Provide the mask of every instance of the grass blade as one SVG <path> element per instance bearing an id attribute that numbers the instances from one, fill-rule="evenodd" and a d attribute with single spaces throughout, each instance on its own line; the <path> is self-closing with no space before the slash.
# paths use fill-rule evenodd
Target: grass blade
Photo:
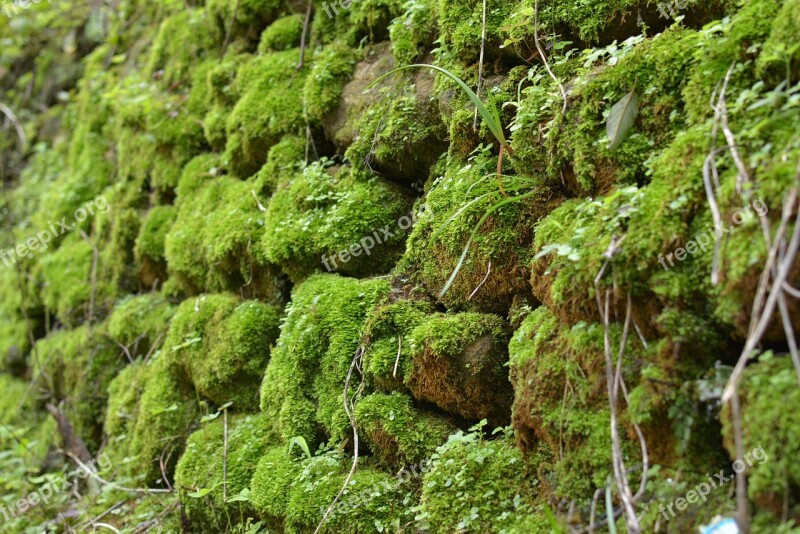
<path id="1" fill-rule="evenodd" d="M 501 145 L 508 145 L 499 119 L 499 114 L 496 108 L 493 104 L 493 100 L 490 97 L 490 105 L 491 111 L 486 107 L 475 92 L 462 80 L 452 73 L 440 67 L 427 64 L 413 64 L 396 68 L 381 76 L 371 83 L 367 88 L 367 90 L 371 89 L 381 81 L 399 71 L 421 68 L 428 68 L 444 74 L 455 82 L 467 95 L 478 111 L 492 133 Z"/>

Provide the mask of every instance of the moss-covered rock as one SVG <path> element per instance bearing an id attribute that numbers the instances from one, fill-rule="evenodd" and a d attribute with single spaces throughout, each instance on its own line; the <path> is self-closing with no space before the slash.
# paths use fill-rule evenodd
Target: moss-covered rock
<path id="1" fill-rule="evenodd" d="M 429 317 L 419 326 L 414 329 L 406 341 L 413 356 L 401 362 L 405 381 L 412 395 L 419 400 L 434 403 L 447 412 L 466 419 L 477 420 L 485 418 L 499 425 L 508 423 L 512 398 L 511 387 L 508 381 L 507 360 L 507 345 L 510 334 L 508 326 L 500 317 L 487 314 L 463 313 L 459 314 L 436 314 Z"/>
<path id="2" fill-rule="evenodd" d="M 299 57 L 299 49 L 292 49 L 258 57 L 254 57 L 242 65 L 234 83 L 234 89 L 240 96 L 227 120 L 226 126 L 227 138 L 225 161 L 235 175 L 246 178 L 257 172 L 265 160 L 268 149 L 279 141 L 284 134 L 304 132 L 304 110 L 302 86 L 310 68 L 305 67 L 299 72 L 296 68 Z"/>
<path id="3" fill-rule="evenodd" d="M 269 445 L 269 431 L 270 423 L 263 414 L 255 415 L 244 414 L 230 417 L 225 427 L 224 416 L 220 415 L 212 422 L 204 424 L 191 435 L 186 445 L 186 449 L 175 469 L 175 485 L 187 494 L 185 498 L 185 511 L 192 529 L 211 530 L 225 530 L 232 516 L 243 522 L 244 518 L 253 514 L 253 509 L 249 501 L 251 479 Z"/>
<path id="4" fill-rule="evenodd" d="M 192 382 L 198 393 L 220 406 L 231 401 L 235 410 L 247 412 L 258 406 L 258 389 L 270 355 L 270 351 L 278 336 L 279 312 L 277 308 L 254 301 L 243 301 L 235 296 L 223 295 L 206 295 L 184 301 L 177 309 L 166 338 L 165 349 L 167 356 L 183 374 L 186 380 Z"/>
<path id="5" fill-rule="evenodd" d="M 190 295 L 206 291 L 230 291 L 241 292 L 247 296 L 258 296 L 271 302 L 282 303 L 284 289 L 279 270 L 265 258 L 260 242 L 267 219 L 254 195 L 254 184 L 222 176 L 209 181 L 194 191 L 190 185 L 191 175 L 187 174 L 182 181 L 181 190 L 189 193 L 179 198 L 177 217 L 165 239 L 165 255 L 170 276 L 182 291 Z"/>
<path id="6" fill-rule="evenodd" d="M 415 464 L 429 457 L 446 439 L 456 428 L 452 421 L 443 416 L 426 412 L 413 407 L 410 397 L 400 393 L 389 394 L 375 393 L 360 400 L 356 406 L 355 417 L 357 426 L 364 432 L 368 446 L 384 465 L 392 467 Z"/>
<path id="7" fill-rule="evenodd" d="M 800 418 L 795 410 L 787 410 L 786 406 L 792 406 L 798 396 L 797 375 L 789 355 L 775 356 L 769 354 L 761 357 L 761 361 L 747 368 L 740 388 L 741 398 L 743 465 L 735 464 L 733 468 L 748 478 L 748 494 L 758 507 L 772 514 L 775 520 L 789 512 L 790 517 L 797 517 L 799 504 L 795 496 L 800 484 L 800 472 L 791 459 L 796 457 L 798 444 L 800 440 Z M 725 444 L 731 459 L 737 460 L 733 424 L 729 407 L 723 413 Z"/>
<path id="8" fill-rule="evenodd" d="M 410 504 L 414 502 L 410 486 L 402 486 L 398 480 L 374 469 L 362 468 L 355 472 L 349 485 L 321 528 L 320 532 L 354 534 L 376 530 L 396 530 L 413 520 L 413 514 Z M 315 530 L 347 479 L 347 469 L 341 459 L 330 453 L 303 461 L 302 469 L 290 491 L 285 526 L 286 533 L 301 533 Z"/>
<path id="9" fill-rule="evenodd" d="M 92 451 L 97 451 L 102 441 L 103 418 L 107 396 L 107 388 L 114 377 L 124 364 L 123 352 L 102 330 L 103 326 L 90 328 L 88 324 L 72 330 L 58 330 L 37 341 L 33 361 L 33 373 L 38 383 L 53 394 L 52 404 L 64 403 L 62 409 L 77 433 Z"/>
<path id="10" fill-rule="evenodd" d="M 389 284 L 383 280 L 357 280 L 331 275 L 316 275 L 295 287 L 278 342 L 272 353 L 261 388 L 261 408 L 276 425 L 284 440 L 300 435 L 311 445 L 326 435 L 337 441 L 345 436 L 350 427 L 342 402 L 345 381 L 359 346 L 362 325 L 367 314 L 389 291 Z"/>
<path id="11" fill-rule="evenodd" d="M 264 245 L 267 259 L 280 266 L 296 283 L 316 271 L 328 270 L 354 276 L 386 273 L 398 258 L 405 240 L 405 232 L 411 224 L 411 200 L 403 190 L 377 176 L 349 167 L 332 167 L 318 163 L 306 167 L 302 173 L 280 184 L 267 207 Z"/>
<path id="12" fill-rule="evenodd" d="M 266 54 L 272 52 L 277 52 L 299 47 L 303 30 L 303 16 L 299 14 L 292 14 L 278 19 L 267 27 L 261 35 L 258 50 L 259 54 Z"/>
<path id="13" fill-rule="evenodd" d="M 398 268 L 437 297 L 448 309 L 486 311 L 506 315 L 515 295 L 529 295 L 531 290 L 525 278 L 530 258 L 534 224 L 560 201 L 559 195 L 545 188 L 537 187 L 537 181 L 527 178 L 505 179 L 505 188 L 509 195 L 520 198 L 515 202 L 505 202 L 493 175 L 497 165 L 486 155 L 471 163 L 454 161 L 438 169 L 426 197 L 425 209 L 411 233 L 406 253 Z M 459 272 L 452 278 L 455 269 L 460 266 Z"/>
<path id="14" fill-rule="evenodd" d="M 134 250 L 136 261 L 140 266 L 140 277 L 143 283 L 149 286 L 159 281 L 163 282 L 166 278 L 166 266 L 165 243 L 166 237 L 175 221 L 177 214 L 174 206 L 157 206 L 149 211 L 139 231 L 136 241 Z"/>
<path id="15" fill-rule="evenodd" d="M 144 356 L 159 346 L 166 334 L 169 323 L 175 310 L 163 295 L 156 293 L 137 296 L 129 296 L 117 303 L 108 320 L 108 332 L 113 339 L 127 348 L 129 356 L 134 359 L 139 356 Z"/>
<path id="16" fill-rule="evenodd" d="M 416 518 L 432 532 L 441 533 L 459 531 L 470 531 L 515 532 L 513 527 L 521 517 L 534 513 L 531 505 L 536 479 L 526 471 L 525 463 L 519 451 L 507 436 L 491 441 L 484 439 L 479 432 L 464 433 L 459 430 L 432 456 L 423 480 L 421 504 Z"/>
<path id="17" fill-rule="evenodd" d="M 129 439 L 123 443 L 130 461 L 125 472 L 130 476 L 134 476 L 142 483 L 152 487 L 167 487 L 164 476 L 171 476 L 176 462 L 185 447 L 186 440 L 199 417 L 199 408 L 196 394 L 190 386 L 179 377 L 165 355 L 160 355 L 148 361 L 146 366 L 126 375 L 121 379 L 129 382 L 123 387 L 124 382 L 117 383 L 118 391 L 128 388 L 135 388 L 142 379 L 141 373 L 145 373 L 135 423 L 127 428 L 132 429 Z"/>

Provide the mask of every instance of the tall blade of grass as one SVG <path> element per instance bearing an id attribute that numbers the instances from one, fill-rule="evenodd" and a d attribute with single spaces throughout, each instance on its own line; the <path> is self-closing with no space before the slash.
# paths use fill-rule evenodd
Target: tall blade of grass
<path id="1" fill-rule="evenodd" d="M 371 89 L 380 82 L 386 78 L 400 71 L 418 68 L 428 68 L 444 74 L 455 82 L 467 95 L 478 111 L 492 133 L 501 145 L 506 146 L 507 144 L 499 117 L 499 114 L 492 98 L 490 98 L 489 109 L 485 106 L 476 93 L 462 80 L 452 73 L 440 67 L 427 64 L 414 64 L 396 68 L 381 76 L 371 83 L 367 88 L 367 90 Z"/>
<path id="2" fill-rule="evenodd" d="M 482 225 L 489 217 L 493 213 L 502 207 L 511 203 L 518 202 L 531 197 L 539 191 L 538 188 L 525 194 L 514 197 L 509 197 L 502 200 L 491 206 L 483 215 L 474 228 L 463 250 L 460 258 L 444 287 L 437 297 L 442 298 L 448 291 L 462 267 L 467 255 L 472 242 L 476 236 Z"/>

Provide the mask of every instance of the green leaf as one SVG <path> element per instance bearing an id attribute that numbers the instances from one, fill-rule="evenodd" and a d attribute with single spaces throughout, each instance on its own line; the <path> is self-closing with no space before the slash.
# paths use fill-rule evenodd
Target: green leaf
<path id="1" fill-rule="evenodd" d="M 489 129 L 501 145 L 507 145 L 502 126 L 499 120 L 499 115 L 494 100 L 494 96 L 490 92 L 489 101 L 489 107 L 485 106 L 475 92 L 462 80 L 452 73 L 440 67 L 426 64 L 413 64 L 394 69 L 381 76 L 368 86 L 367 90 L 371 89 L 381 81 L 399 71 L 420 68 L 428 68 L 444 74 L 454 81 L 467 95 L 476 108 Z"/>
<path id="2" fill-rule="evenodd" d="M 295 436 L 290 439 L 288 452 L 290 453 L 296 444 L 303 451 L 308 458 L 312 457 L 310 450 L 306 441 L 302 436 Z"/>
<path id="3" fill-rule="evenodd" d="M 609 141 L 608 149 L 613 150 L 620 145 L 634 124 L 639 111 L 639 104 L 638 97 L 635 91 L 632 91 L 626 95 L 611 108 L 607 123 L 607 134 Z"/>
<path id="4" fill-rule="evenodd" d="M 177 404 L 172 404 L 172 405 L 166 408 L 156 408 L 151 411 L 152 416 L 153 415 L 158 415 L 169 412 L 177 411 L 178 407 Z"/>
<path id="5" fill-rule="evenodd" d="M 189 493 L 188 494 L 189 497 L 197 499 L 202 498 L 211 493 L 218 484 L 217 484 L 211 488 L 202 488 L 195 492 Z"/>

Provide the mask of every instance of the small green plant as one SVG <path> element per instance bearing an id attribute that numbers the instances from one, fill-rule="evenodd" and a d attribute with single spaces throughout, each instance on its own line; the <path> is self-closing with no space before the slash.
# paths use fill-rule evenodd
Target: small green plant
<path id="1" fill-rule="evenodd" d="M 503 188 L 502 177 L 502 163 L 505 152 L 513 156 L 513 151 L 505 136 L 496 101 L 492 92 L 487 90 L 487 98 L 488 102 L 484 104 L 475 92 L 460 78 L 446 69 L 437 66 L 426 64 L 413 64 L 394 69 L 379 77 L 368 86 L 367 90 L 371 89 L 386 78 L 400 71 L 421 68 L 428 68 L 445 75 L 454 81 L 476 107 L 480 115 L 489 129 L 500 145 L 500 152 L 498 156 L 497 175 L 499 189 L 504 196 L 508 196 Z"/>
<path id="2" fill-rule="evenodd" d="M 487 92 L 487 101 L 485 105 L 478 96 L 464 81 L 454 74 L 440 67 L 426 64 L 413 64 L 394 69 L 376 79 L 368 86 L 367 90 L 372 88 L 386 78 L 399 71 L 420 68 L 428 68 L 445 75 L 454 81 L 465 93 L 476 107 L 480 115 L 493 135 L 500 145 L 500 151 L 498 156 L 496 176 L 499 190 L 504 198 L 495 201 L 486 210 L 473 229 L 464 247 L 461 255 L 455 267 L 445 285 L 439 294 L 439 298 L 443 297 L 448 291 L 461 269 L 467 256 L 471 245 L 482 226 L 491 215 L 504 206 L 530 198 L 538 192 L 537 182 L 528 178 L 503 175 L 502 170 L 503 157 L 506 152 L 513 157 L 513 151 L 505 135 L 498 110 L 497 103 L 492 92 Z M 494 191 L 479 196 L 471 200 L 449 218 L 434 233 L 430 239 L 436 239 L 455 219 L 469 208 L 483 201 L 494 199 Z M 533 190 L 514 196 L 509 196 L 503 184 L 504 177 L 509 182 L 511 191 L 534 186 Z M 476 185 L 491 175 L 485 175 Z M 479 152 L 484 147 L 478 147 Z"/>

